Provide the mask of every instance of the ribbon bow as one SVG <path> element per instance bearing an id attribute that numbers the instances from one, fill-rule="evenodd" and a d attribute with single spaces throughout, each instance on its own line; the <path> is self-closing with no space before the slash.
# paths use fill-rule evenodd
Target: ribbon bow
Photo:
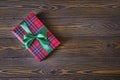
<path id="1" fill-rule="evenodd" d="M 49 53 L 51 52 L 51 48 L 49 46 L 50 43 L 47 38 L 47 33 L 46 35 L 47 28 L 45 27 L 43 27 L 37 35 L 32 34 L 32 33 L 28 27 L 28 25 L 23 21 L 22 23 L 21 21 L 21 25 L 20 23 L 21 27 L 29 34 L 24 35 L 23 38 L 25 48 L 28 49 L 31 45 L 35 39 L 37 39 L 43 48 Z"/>

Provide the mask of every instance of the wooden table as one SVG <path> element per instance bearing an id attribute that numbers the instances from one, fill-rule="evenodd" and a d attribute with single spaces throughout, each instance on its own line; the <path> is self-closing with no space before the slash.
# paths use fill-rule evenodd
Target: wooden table
<path id="1" fill-rule="evenodd" d="M 120 0 L 35 0 L 0 0 L 0 80 L 120 80 Z M 37 15 L 43 22 L 55 35 L 61 42 L 62 44 L 49 56 L 44 60 L 41 62 L 37 62 L 35 58 L 26 50 L 22 47 L 22 45 L 17 39 L 10 31 L 28 15 L 32 11 L 36 13 Z"/>

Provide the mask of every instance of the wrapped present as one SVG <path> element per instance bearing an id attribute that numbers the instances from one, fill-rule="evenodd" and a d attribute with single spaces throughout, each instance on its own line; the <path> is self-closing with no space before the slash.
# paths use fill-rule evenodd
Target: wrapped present
<path id="1" fill-rule="evenodd" d="M 52 34 L 50 30 L 48 30 L 46 26 L 38 19 L 34 13 L 30 13 L 25 19 L 12 30 L 12 32 L 19 40 L 30 53 L 32 53 L 35 58 L 39 61 L 43 60 L 44 58 L 48 56 L 51 52 L 52 51 L 60 44 L 59 40 Z"/>

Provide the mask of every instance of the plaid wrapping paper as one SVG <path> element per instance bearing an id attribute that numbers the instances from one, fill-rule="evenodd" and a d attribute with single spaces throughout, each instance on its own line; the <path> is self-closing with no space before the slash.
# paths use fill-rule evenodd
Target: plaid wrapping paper
<path id="1" fill-rule="evenodd" d="M 23 21 L 27 24 L 29 28 L 34 35 L 38 34 L 38 32 L 43 28 L 41 27 L 45 27 L 45 25 L 38 19 L 34 13 L 30 13 Z M 49 52 L 48 54 L 44 48 L 43 50 L 43 48 L 39 42 L 37 42 L 39 41 L 35 39 L 31 45 L 28 49 L 29 52 L 32 53 L 35 58 L 39 61 L 43 60 L 47 55 L 48 57 Z M 12 31 L 12 32 L 19 40 L 22 44 L 24 43 L 23 40 L 23 36 L 27 34 L 27 32 L 22 28 L 20 24 L 18 24 Z M 53 51 L 60 43 L 58 39 L 49 31 L 51 30 L 47 30 L 46 34 L 47 32 L 47 37 L 50 43 L 49 45 L 52 50 Z"/>

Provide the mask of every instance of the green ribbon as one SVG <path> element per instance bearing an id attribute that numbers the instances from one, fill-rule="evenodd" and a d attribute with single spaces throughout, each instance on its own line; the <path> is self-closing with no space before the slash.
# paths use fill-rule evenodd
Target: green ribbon
<path id="1" fill-rule="evenodd" d="M 45 27 L 43 27 L 37 35 L 32 34 L 32 33 L 28 27 L 28 26 L 24 21 L 20 23 L 21 27 L 29 34 L 24 35 L 23 38 L 24 45 L 27 50 L 31 45 L 35 39 L 37 39 L 43 48 L 49 53 L 52 51 L 49 45 L 50 43 L 47 38 L 47 33 L 46 35 L 47 28 Z"/>

